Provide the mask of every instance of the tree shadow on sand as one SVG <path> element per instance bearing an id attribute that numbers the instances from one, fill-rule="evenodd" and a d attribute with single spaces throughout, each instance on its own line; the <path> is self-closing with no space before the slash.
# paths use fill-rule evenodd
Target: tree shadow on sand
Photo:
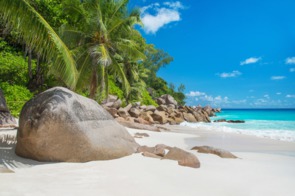
<path id="1" fill-rule="evenodd" d="M 40 162 L 29 159 L 23 158 L 15 154 L 15 149 L 17 141 L 16 140 L 16 136 L 12 135 L 0 135 L 0 167 L 2 167 L 7 168 L 12 170 L 20 168 L 26 168 L 38 165 L 47 164 L 49 163 L 47 162 Z"/>

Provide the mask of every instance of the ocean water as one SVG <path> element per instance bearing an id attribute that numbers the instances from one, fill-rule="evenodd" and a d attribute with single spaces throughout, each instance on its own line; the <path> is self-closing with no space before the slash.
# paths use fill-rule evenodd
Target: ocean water
<path id="1" fill-rule="evenodd" d="M 212 123 L 191 123 L 185 122 L 180 125 L 185 126 L 202 128 L 203 130 L 214 131 L 233 132 L 242 134 L 253 135 L 259 137 L 267 138 L 292 142 L 295 142 L 295 109 L 223 109 L 221 113 L 216 113 L 217 117 L 211 117 Z M 220 123 L 214 123 L 213 121 L 218 119 L 235 120 L 245 120 L 245 123 L 228 123 L 224 122 Z"/>

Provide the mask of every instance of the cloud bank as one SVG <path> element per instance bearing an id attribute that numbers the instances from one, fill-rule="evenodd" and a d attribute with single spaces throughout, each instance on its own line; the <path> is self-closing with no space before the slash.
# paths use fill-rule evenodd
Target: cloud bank
<path id="1" fill-rule="evenodd" d="M 154 34 L 161 28 L 170 23 L 179 21 L 181 20 L 180 11 L 180 10 L 184 9 L 184 7 L 181 2 L 177 1 L 175 2 L 165 2 L 161 4 L 159 3 L 155 3 L 148 6 L 142 7 L 141 12 L 141 19 L 144 25 L 143 30 L 148 34 Z"/>

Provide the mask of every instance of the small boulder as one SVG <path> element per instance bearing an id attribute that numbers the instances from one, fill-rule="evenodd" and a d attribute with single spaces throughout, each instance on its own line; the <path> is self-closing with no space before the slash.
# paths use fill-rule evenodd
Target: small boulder
<path id="1" fill-rule="evenodd" d="M 123 108 L 119 108 L 119 111 L 118 109 L 117 114 L 121 117 L 126 119 L 126 118 L 130 116 L 127 110 Z"/>
<path id="2" fill-rule="evenodd" d="M 229 123 L 245 123 L 245 121 L 243 120 L 229 120 L 225 122 Z"/>
<path id="3" fill-rule="evenodd" d="M 132 104 L 128 104 L 125 108 L 124 106 L 124 110 L 128 112 L 130 112 L 128 111 L 132 108 Z"/>
<path id="4" fill-rule="evenodd" d="M 117 109 L 113 108 L 111 108 L 104 106 L 104 110 L 105 109 L 115 118 L 119 117 L 118 116 L 117 111 L 118 113 Z"/>
<path id="5" fill-rule="evenodd" d="M 163 159 L 177 160 L 179 165 L 184 166 L 195 168 L 199 168 L 200 167 L 200 163 L 197 157 L 193 154 L 185 151 L 179 148 L 175 147 L 173 149 L 172 147 L 166 155 L 165 155 Z"/>
<path id="6" fill-rule="evenodd" d="M 164 99 L 160 97 L 156 99 L 158 105 L 164 105 L 166 103 Z"/>
<path id="7" fill-rule="evenodd" d="M 239 158 L 237 157 L 228 151 L 221 149 L 216 148 L 209 146 L 196 146 L 191 149 L 192 150 L 196 150 L 200 153 L 207 153 L 214 154 L 222 158 Z"/>
<path id="8" fill-rule="evenodd" d="M 162 95 L 161 98 L 165 100 L 165 104 L 167 105 L 172 104 L 176 106 L 178 105 L 176 100 L 170 95 L 168 94 L 164 94 L 166 95 Z"/>
<path id="9" fill-rule="evenodd" d="M 150 105 L 146 107 L 145 111 L 150 111 L 154 112 L 156 109 L 156 107 L 152 105 Z"/>
<path id="10" fill-rule="evenodd" d="M 146 133 L 135 133 L 135 136 L 142 137 L 148 137 L 150 136 Z"/>
<path id="11" fill-rule="evenodd" d="M 138 118 L 140 114 L 140 110 L 136 108 L 131 108 L 129 111 L 130 116 L 135 117 L 133 118 Z"/>
<path id="12" fill-rule="evenodd" d="M 153 112 L 149 111 L 147 112 L 142 112 L 140 115 L 141 118 L 151 123 L 154 123 L 154 121 L 151 115 Z"/>
<path id="13" fill-rule="evenodd" d="M 151 116 L 152 116 L 153 120 L 159 122 L 160 124 L 164 124 L 167 123 L 167 119 L 165 113 L 166 112 L 156 110 Z"/>
<path id="14" fill-rule="evenodd" d="M 197 121 L 193 114 L 184 112 L 183 115 L 184 119 L 188 122 L 197 122 Z"/>
<path id="15" fill-rule="evenodd" d="M 159 105 L 157 108 L 158 111 L 167 111 L 168 109 L 166 105 Z"/>
<path id="16" fill-rule="evenodd" d="M 119 99 L 114 102 L 113 103 L 112 107 L 116 109 L 119 109 L 120 108 L 122 104 L 122 100 L 120 99 Z"/>

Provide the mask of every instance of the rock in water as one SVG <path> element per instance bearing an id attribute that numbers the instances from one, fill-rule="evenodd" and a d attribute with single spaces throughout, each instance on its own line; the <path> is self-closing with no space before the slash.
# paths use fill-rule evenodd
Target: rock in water
<path id="1" fill-rule="evenodd" d="M 17 135 L 17 139 L 16 154 L 20 156 L 40 161 L 55 161 L 78 162 L 84 162 L 96 160 L 106 160 L 118 158 L 129 155 L 136 152 L 138 145 L 126 129 L 117 123 L 109 113 L 93 100 L 81 96 L 65 88 L 57 87 L 48 90 L 38 95 L 25 104 L 20 115 L 20 123 Z"/>

